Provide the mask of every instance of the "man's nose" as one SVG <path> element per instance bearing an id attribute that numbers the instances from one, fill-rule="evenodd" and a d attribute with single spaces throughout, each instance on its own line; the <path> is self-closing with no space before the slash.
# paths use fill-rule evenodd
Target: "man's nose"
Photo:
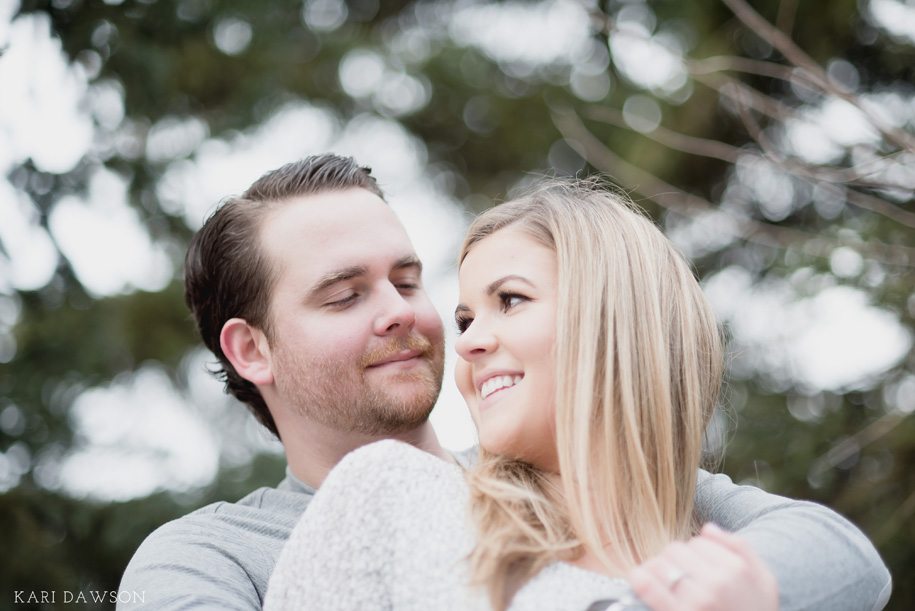
<path id="1" fill-rule="evenodd" d="M 378 335 L 387 335 L 393 333 L 407 333 L 413 329 L 416 319 L 416 313 L 413 306 L 394 286 L 390 286 L 382 295 L 379 313 L 376 319 L 374 332 Z"/>

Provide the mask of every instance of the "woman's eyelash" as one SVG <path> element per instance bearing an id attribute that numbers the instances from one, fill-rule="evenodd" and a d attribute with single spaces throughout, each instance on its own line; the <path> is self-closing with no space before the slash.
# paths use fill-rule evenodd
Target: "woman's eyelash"
<path id="1" fill-rule="evenodd" d="M 473 320 L 473 318 L 465 316 L 457 316 L 455 319 L 455 323 L 459 334 L 464 333 L 469 326 Z"/>
<path id="2" fill-rule="evenodd" d="M 501 305 L 501 310 L 505 312 L 518 305 L 522 302 L 531 300 L 527 296 L 517 293 L 503 291 L 497 292 L 497 297 Z M 463 334 L 467 330 L 474 319 L 472 317 L 464 315 L 456 315 L 455 320 L 456 327 L 459 334 Z"/>

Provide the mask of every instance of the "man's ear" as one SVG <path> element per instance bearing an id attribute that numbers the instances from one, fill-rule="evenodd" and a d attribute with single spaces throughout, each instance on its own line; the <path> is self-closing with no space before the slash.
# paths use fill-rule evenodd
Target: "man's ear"
<path id="1" fill-rule="evenodd" d="M 258 386 L 268 385 L 274 382 L 268 342 L 264 333 L 260 330 L 248 324 L 244 319 L 232 318 L 225 323 L 220 333 L 220 344 L 223 352 L 240 376 Z"/>

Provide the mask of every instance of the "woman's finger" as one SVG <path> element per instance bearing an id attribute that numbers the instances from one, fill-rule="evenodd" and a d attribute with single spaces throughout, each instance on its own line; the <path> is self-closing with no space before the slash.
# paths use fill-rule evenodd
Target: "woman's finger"
<path id="1" fill-rule="evenodd" d="M 632 571 L 629 578 L 634 591 L 653 611 L 699 611 L 741 609 L 773 610 L 778 608 L 777 584 L 774 577 L 750 546 L 738 536 L 727 533 L 714 526 L 706 526 L 700 535 L 686 543 L 676 542 L 666 547 L 660 555 L 647 561 Z"/>
<path id="2" fill-rule="evenodd" d="M 629 575 L 630 584 L 634 592 L 644 604 L 654 611 L 684 611 L 675 594 L 675 590 L 685 578 L 685 573 L 662 556 L 659 556 L 648 561 L 632 570 Z"/>

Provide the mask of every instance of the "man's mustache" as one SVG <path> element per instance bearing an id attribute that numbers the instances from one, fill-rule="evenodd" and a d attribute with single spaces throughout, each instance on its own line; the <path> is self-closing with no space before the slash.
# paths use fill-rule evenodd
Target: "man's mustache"
<path id="1" fill-rule="evenodd" d="M 373 364 L 405 351 L 418 351 L 422 352 L 422 357 L 432 361 L 435 354 L 434 347 L 428 338 L 415 332 L 412 332 L 406 336 L 401 338 L 394 338 L 382 345 L 376 346 L 370 350 L 363 354 L 359 364 L 361 369 L 365 369 Z"/>

